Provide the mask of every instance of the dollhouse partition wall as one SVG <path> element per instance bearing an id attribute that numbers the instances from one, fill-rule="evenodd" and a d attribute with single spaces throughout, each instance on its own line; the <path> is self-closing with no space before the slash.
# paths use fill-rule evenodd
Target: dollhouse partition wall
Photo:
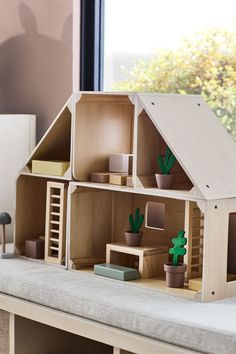
<path id="1" fill-rule="evenodd" d="M 45 237 L 45 252 L 48 251 L 48 240 L 52 242 L 52 261 L 71 270 L 83 270 L 88 272 L 96 264 L 106 262 L 106 245 L 113 243 L 124 243 L 124 231 L 128 230 L 128 215 L 134 212 L 137 206 L 145 216 L 145 221 L 141 229 L 143 233 L 142 247 L 170 247 L 172 238 L 181 230 L 185 230 L 188 239 L 187 252 L 184 260 L 187 265 L 186 284 L 193 279 L 198 279 L 200 285 L 198 289 L 166 289 L 164 278 L 139 279 L 132 282 L 138 286 L 153 287 L 162 291 L 203 301 L 211 301 L 229 296 L 236 295 L 236 267 L 234 258 L 228 250 L 234 247 L 234 239 L 236 204 L 236 186 L 235 182 L 236 160 L 236 145 L 200 96 L 178 95 L 77 92 L 70 98 L 38 145 L 20 174 L 17 184 L 16 207 L 15 250 L 17 255 L 25 257 L 25 240 Z M 62 184 L 67 192 L 65 227 L 63 235 L 65 257 L 57 262 L 59 241 L 49 235 L 50 221 L 48 217 L 50 210 L 46 207 L 47 183 Z M 109 172 L 109 156 L 116 153 L 129 154 L 132 158 L 132 187 L 116 184 L 91 182 L 91 172 Z M 155 173 L 159 173 L 156 159 L 159 154 L 163 155 L 167 146 L 171 149 L 177 160 L 173 170 L 175 182 L 172 190 L 158 189 L 155 180 Z M 63 175 L 33 173 L 32 160 L 45 161 L 66 161 L 69 167 Z M 59 226 L 60 221 L 52 217 L 51 224 Z M 127 260 L 128 265 L 133 260 L 131 255 Z M 48 205 L 54 202 L 48 197 Z"/>

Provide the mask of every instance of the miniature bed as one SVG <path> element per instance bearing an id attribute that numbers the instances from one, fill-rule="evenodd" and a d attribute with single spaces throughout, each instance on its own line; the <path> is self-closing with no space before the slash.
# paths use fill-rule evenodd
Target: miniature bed
<path id="1" fill-rule="evenodd" d="M 133 353 L 140 354 L 191 354 L 198 353 L 221 354 L 234 354 L 236 345 L 235 297 L 208 304 L 205 304 L 163 294 L 151 289 L 140 289 L 136 292 L 136 287 L 132 283 L 102 278 L 82 272 L 68 272 L 61 268 L 21 259 L 0 260 L 0 309 L 10 313 L 10 354 L 43 354 L 50 353 L 67 354 L 74 353 L 75 345 L 77 354 L 98 353 L 129 354 Z"/>
<path id="2" fill-rule="evenodd" d="M 145 276 L 131 282 L 138 287 L 157 289 L 163 292 L 207 302 L 236 295 L 236 264 L 234 255 L 236 251 L 235 233 L 236 225 L 236 187 L 235 182 L 236 160 L 236 145 L 205 102 L 198 96 L 181 95 L 97 93 L 80 92 L 74 94 L 65 105 L 28 160 L 17 181 L 15 243 L 15 253 L 22 257 L 41 258 L 40 262 L 46 262 L 75 271 L 79 270 L 92 274 L 94 265 L 108 262 L 107 247 L 124 244 L 124 232 L 128 230 L 128 218 L 138 207 L 144 216 L 144 221 L 140 231 L 144 233 L 138 255 L 128 248 L 123 252 L 112 251 L 112 262 L 120 266 L 142 270 L 144 257 L 140 256 L 145 248 Z M 187 269 L 184 289 L 167 288 L 164 275 L 164 263 L 169 255 L 162 250 L 170 248 L 172 238 L 181 230 L 185 230 L 187 241 L 187 252 L 183 259 Z M 164 155 L 169 148 L 177 159 L 173 169 L 175 179 L 172 189 L 158 189 L 154 175 L 161 173 L 156 160 L 159 155 Z M 44 256 L 39 249 L 44 241 L 45 247 Z"/>

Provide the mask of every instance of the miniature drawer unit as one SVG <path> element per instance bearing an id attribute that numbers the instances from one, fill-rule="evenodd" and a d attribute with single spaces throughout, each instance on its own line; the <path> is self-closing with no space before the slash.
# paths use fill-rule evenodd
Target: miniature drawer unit
<path id="1" fill-rule="evenodd" d="M 132 257 L 129 257 L 130 256 L 134 256 L 138 259 L 136 261 L 133 257 L 134 263 L 138 262 L 137 263 L 138 267 L 139 277 L 145 279 L 149 278 L 158 277 L 164 275 L 164 263 L 168 262 L 168 247 L 133 247 L 127 246 L 123 244 L 117 243 L 113 244 L 107 244 L 106 249 L 106 263 L 113 263 L 115 264 L 126 265 L 122 263 L 131 262 L 132 264 Z M 128 255 L 128 256 L 128 257 L 124 257 L 124 255 Z"/>
<path id="2" fill-rule="evenodd" d="M 139 269 L 140 278 L 132 281 L 133 285 L 149 287 L 168 293 L 204 301 L 211 301 L 236 295 L 236 244 L 235 240 L 236 220 L 236 186 L 235 182 L 236 160 L 236 146 L 204 100 L 199 95 L 179 95 L 76 92 L 67 102 L 30 157 L 17 182 L 15 240 L 15 250 L 18 255 L 25 255 L 25 241 L 45 236 L 45 260 L 58 264 L 67 265 L 69 270 L 93 271 L 94 265 L 106 263 L 106 251 L 108 248 L 107 263 Z M 184 268 L 183 288 L 174 289 L 167 286 L 163 266 Z M 65 161 L 70 164 L 57 177 L 55 172 L 42 171 L 37 175 L 31 165 L 36 161 Z M 139 237 L 140 244 L 132 248 L 127 241 L 129 237 Z M 55 184 L 51 194 L 46 187 L 51 183 Z"/>

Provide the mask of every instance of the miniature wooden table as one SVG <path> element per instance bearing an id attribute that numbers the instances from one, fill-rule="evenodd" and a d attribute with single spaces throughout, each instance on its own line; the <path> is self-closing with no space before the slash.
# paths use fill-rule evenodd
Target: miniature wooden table
<path id="1" fill-rule="evenodd" d="M 121 243 L 106 244 L 106 262 L 109 263 L 123 265 L 122 262 L 125 258 L 121 255 L 127 254 L 126 255 L 136 256 L 138 259 L 138 269 L 140 278 L 149 278 L 162 276 L 164 273 L 164 263 L 168 262 L 168 247 L 131 247 Z M 126 266 L 131 266 L 130 262 L 128 265 Z M 126 260 L 127 263 L 127 257 Z"/>

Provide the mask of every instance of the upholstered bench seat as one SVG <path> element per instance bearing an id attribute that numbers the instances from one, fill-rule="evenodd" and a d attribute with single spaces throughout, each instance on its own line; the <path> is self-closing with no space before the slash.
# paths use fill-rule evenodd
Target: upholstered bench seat
<path id="1" fill-rule="evenodd" d="M 236 297 L 212 303 L 204 304 L 159 293 L 153 290 L 138 288 L 131 283 L 112 280 L 81 272 L 70 272 L 57 267 L 19 259 L 11 259 L 7 260 L 0 260 L 0 292 L 65 312 L 103 323 L 132 332 L 205 353 L 220 354 L 236 354 Z"/>

